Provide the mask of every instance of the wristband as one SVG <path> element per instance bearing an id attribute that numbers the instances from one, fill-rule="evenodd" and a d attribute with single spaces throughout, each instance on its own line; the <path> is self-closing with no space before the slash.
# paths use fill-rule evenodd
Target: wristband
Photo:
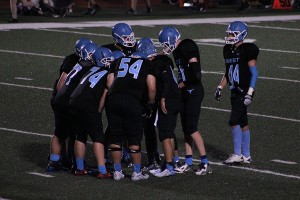
<path id="1" fill-rule="evenodd" d="M 253 96 L 254 89 L 251 87 L 249 87 L 247 94 L 248 95 Z"/>

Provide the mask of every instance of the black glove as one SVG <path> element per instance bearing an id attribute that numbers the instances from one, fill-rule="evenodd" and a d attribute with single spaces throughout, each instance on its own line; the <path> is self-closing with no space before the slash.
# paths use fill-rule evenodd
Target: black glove
<path id="1" fill-rule="evenodd" d="M 221 93 L 222 89 L 219 87 L 218 86 L 215 92 L 215 98 L 219 103 L 220 101 Z"/>
<path id="2" fill-rule="evenodd" d="M 149 103 L 149 102 L 143 105 L 142 116 L 148 118 L 150 118 L 152 116 L 154 105 L 154 103 Z"/>

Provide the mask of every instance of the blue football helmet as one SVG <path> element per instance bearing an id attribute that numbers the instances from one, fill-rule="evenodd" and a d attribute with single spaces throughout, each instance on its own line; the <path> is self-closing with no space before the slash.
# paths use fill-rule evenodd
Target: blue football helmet
<path id="1" fill-rule="evenodd" d="M 137 48 L 137 52 L 141 52 L 147 55 L 147 58 L 149 58 L 157 55 L 157 51 L 155 46 L 153 42 L 148 40 L 143 41 L 139 44 Z"/>
<path id="2" fill-rule="evenodd" d="M 130 55 L 130 57 L 135 58 L 142 58 L 147 59 L 147 54 L 140 52 L 136 51 L 138 52 L 134 52 L 134 53 Z"/>
<path id="3" fill-rule="evenodd" d="M 159 36 L 159 41 L 164 47 L 163 52 L 167 54 L 170 54 L 174 49 L 175 51 L 177 41 L 180 39 L 181 35 L 178 30 L 174 27 L 166 26 L 160 31 Z"/>
<path id="4" fill-rule="evenodd" d="M 115 60 L 119 59 L 120 58 L 125 56 L 125 55 L 122 51 L 118 50 L 116 50 L 112 52 L 112 56 L 114 59 Z"/>
<path id="5" fill-rule="evenodd" d="M 136 40 L 134 36 L 134 33 L 132 29 L 128 24 L 124 23 L 117 23 L 112 29 L 112 35 L 114 40 L 118 43 L 126 47 L 134 47 L 136 42 Z"/>
<path id="6" fill-rule="evenodd" d="M 143 38 L 142 38 L 136 42 L 136 48 L 142 43 L 146 42 L 151 43 L 155 43 L 149 38 L 145 37 Z"/>
<path id="7" fill-rule="evenodd" d="M 226 31 L 227 35 L 227 37 L 225 37 L 225 43 L 228 44 L 235 44 L 239 42 L 244 40 L 247 37 L 248 33 L 248 26 L 243 22 L 239 21 L 235 21 L 231 23 L 230 23 Z"/>
<path id="8" fill-rule="evenodd" d="M 84 46 L 88 43 L 92 43 L 92 41 L 86 38 L 80 38 L 80 39 L 76 41 L 75 47 L 75 51 L 77 55 L 80 55 L 80 52 Z"/>
<path id="9" fill-rule="evenodd" d="M 99 47 L 92 56 L 93 60 L 93 61 L 98 67 L 109 66 L 110 64 L 114 59 L 112 55 L 112 53 L 110 49 L 103 47 Z"/>
<path id="10" fill-rule="evenodd" d="M 87 60 L 85 61 L 89 60 L 93 62 L 95 63 L 93 64 L 97 64 L 93 61 L 92 55 L 94 54 L 98 47 L 96 44 L 92 43 L 87 43 L 82 49 L 80 53 L 80 58 L 83 60 Z"/>

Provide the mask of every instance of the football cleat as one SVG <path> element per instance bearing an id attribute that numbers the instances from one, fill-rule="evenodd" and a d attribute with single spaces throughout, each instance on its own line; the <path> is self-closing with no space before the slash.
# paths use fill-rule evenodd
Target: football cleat
<path id="1" fill-rule="evenodd" d="M 92 8 L 88 8 L 86 11 L 81 14 L 82 15 L 90 15 L 93 9 Z"/>
<path id="2" fill-rule="evenodd" d="M 108 172 L 105 174 L 98 173 L 96 177 L 99 179 L 111 179 L 112 177 L 111 173 Z"/>
<path id="3" fill-rule="evenodd" d="M 149 178 L 149 175 L 147 174 L 143 174 L 142 172 L 136 173 L 138 172 L 133 172 L 132 177 L 131 175 L 131 180 L 134 181 L 145 180 Z"/>
<path id="4" fill-rule="evenodd" d="M 201 163 L 199 166 L 199 168 L 196 172 L 195 174 L 198 175 L 202 175 L 211 174 L 212 172 L 212 170 L 208 162 L 206 165 L 205 163 Z"/>
<path id="5" fill-rule="evenodd" d="M 82 170 L 76 169 L 74 173 L 75 176 L 83 176 L 88 174 L 88 171 L 84 169 Z"/>
<path id="6" fill-rule="evenodd" d="M 136 15 L 137 13 L 137 11 L 132 9 L 131 7 L 130 9 L 126 11 L 127 14 L 131 14 Z"/>
<path id="7" fill-rule="evenodd" d="M 182 166 L 183 165 L 180 161 L 176 161 L 174 164 L 175 168 L 178 168 Z"/>
<path id="8" fill-rule="evenodd" d="M 46 170 L 48 171 L 46 172 L 51 172 L 60 171 L 62 169 L 59 161 L 50 161 L 47 166 Z"/>
<path id="9" fill-rule="evenodd" d="M 126 176 L 121 172 L 123 171 L 114 171 L 113 175 L 113 179 L 117 181 L 118 181 L 124 178 Z"/>
<path id="10" fill-rule="evenodd" d="M 142 171 L 145 172 L 155 169 L 161 168 L 160 167 L 155 160 L 153 163 L 149 163 L 149 164 L 143 167 Z"/>
<path id="11" fill-rule="evenodd" d="M 179 173 L 180 174 L 190 172 L 194 172 L 192 165 L 189 165 L 185 163 L 181 166 L 179 167 L 177 167 L 174 169 L 175 173 Z"/>
<path id="12" fill-rule="evenodd" d="M 173 170 L 166 169 L 158 173 L 157 173 L 152 174 L 157 177 L 165 177 L 174 176 L 175 175 L 175 171 Z"/>
<path id="13" fill-rule="evenodd" d="M 162 172 L 161 168 L 159 168 L 155 169 L 149 170 L 149 174 L 150 172 L 153 176 L 154 175 L 158 173 L 161 173 Z"/>
<path id="14" fill-rule="evenodd" d="M 241 164 L 239 163 L 243 162 L 243 157 L 236 154 L 231 154 L 229 158 L 222 163 L 227 164 Z"/>
<path id="15" fill-rule="evenodd" d="M 252 163 L 252 161 L 251 156 L 246 157 L 242 155 L 242 159 L 243 159 L 242 163 L 248 164 Z"/>
<path id="16" fill-rule="evenodd" d="M 158 165 L 161 165 L 162 162 L 160 154 L 158 152 L 156 153 L 155 154 L 155 160 Z"/>

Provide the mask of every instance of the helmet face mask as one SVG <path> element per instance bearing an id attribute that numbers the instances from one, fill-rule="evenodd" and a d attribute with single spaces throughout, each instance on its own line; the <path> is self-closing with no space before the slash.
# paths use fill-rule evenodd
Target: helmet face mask
<path id="1" fill-rule="evenodd" d="M 169 42 L 166 42 L 162 43 L 162 44 L 164 48 L 163 47 L 163 52 L 168 55 L 172 53 L 175 48 L 176 42 L 174 45 L 170 45 L 170 43 Z"/>
<path id="2" fill-rule="evenodd" d="M 97 48 L 97 49 L 93 55 L 93 60 L 95 64 L 99 67 L 109 66 L 110 64 L 114 59 L 112 55 L 112 53 L 110 49 L 104 47 L 101 47 Z"/>
<path id="3" fill-rule="evenodd" d="M 117 43 L 122 45 L 126 47 L 134 47 L 136 42 L 136 41 L 133 30 L 132 29 L 128 24 L 124 23 L 117 23 L 112 29 L 112 35 L 114 39 Z"/>
<path id="4" fill-rule="evenodd" d="M 80 52 L 79 57 L 83 60 L 88 61 L 88 60 L 93 62 L 95 64 L 93 59 L 92 57 L 95 52 L 97 48 L 97 45 L 93 43 L 89 43 L 85 45 Z"/>
<path id="5" fill-rule="evenodd" d="M 164 47 L 163 51 L 164 53 L 169 55 L 171 52 L 175 50 L 177 41 L 179 40 L 181 36 L 177 29 L 173 27 L 165 27 L 160 31 L 159 36 L 159 41 L 163 46 Z"/>
<path id="6" fill-rule="evenodd" d="M 99 61 L 104 65 L 102 66 L 110 66 L 110 64 L 114 59 L 111 55 L 110 57 L 103 58 Z"/>
<path id="7" fill-rule="evenodd" d="M 225 43 L 228 44 L 235 44 L 242 41 L 247 37 L 248 33 L 248 26 L 244 23 L 240 21 L 234 21 L 236 22 L 232 22 L 228 27 L 226 31 L 227 35 L 227 37 L 225 37 Z"/>

